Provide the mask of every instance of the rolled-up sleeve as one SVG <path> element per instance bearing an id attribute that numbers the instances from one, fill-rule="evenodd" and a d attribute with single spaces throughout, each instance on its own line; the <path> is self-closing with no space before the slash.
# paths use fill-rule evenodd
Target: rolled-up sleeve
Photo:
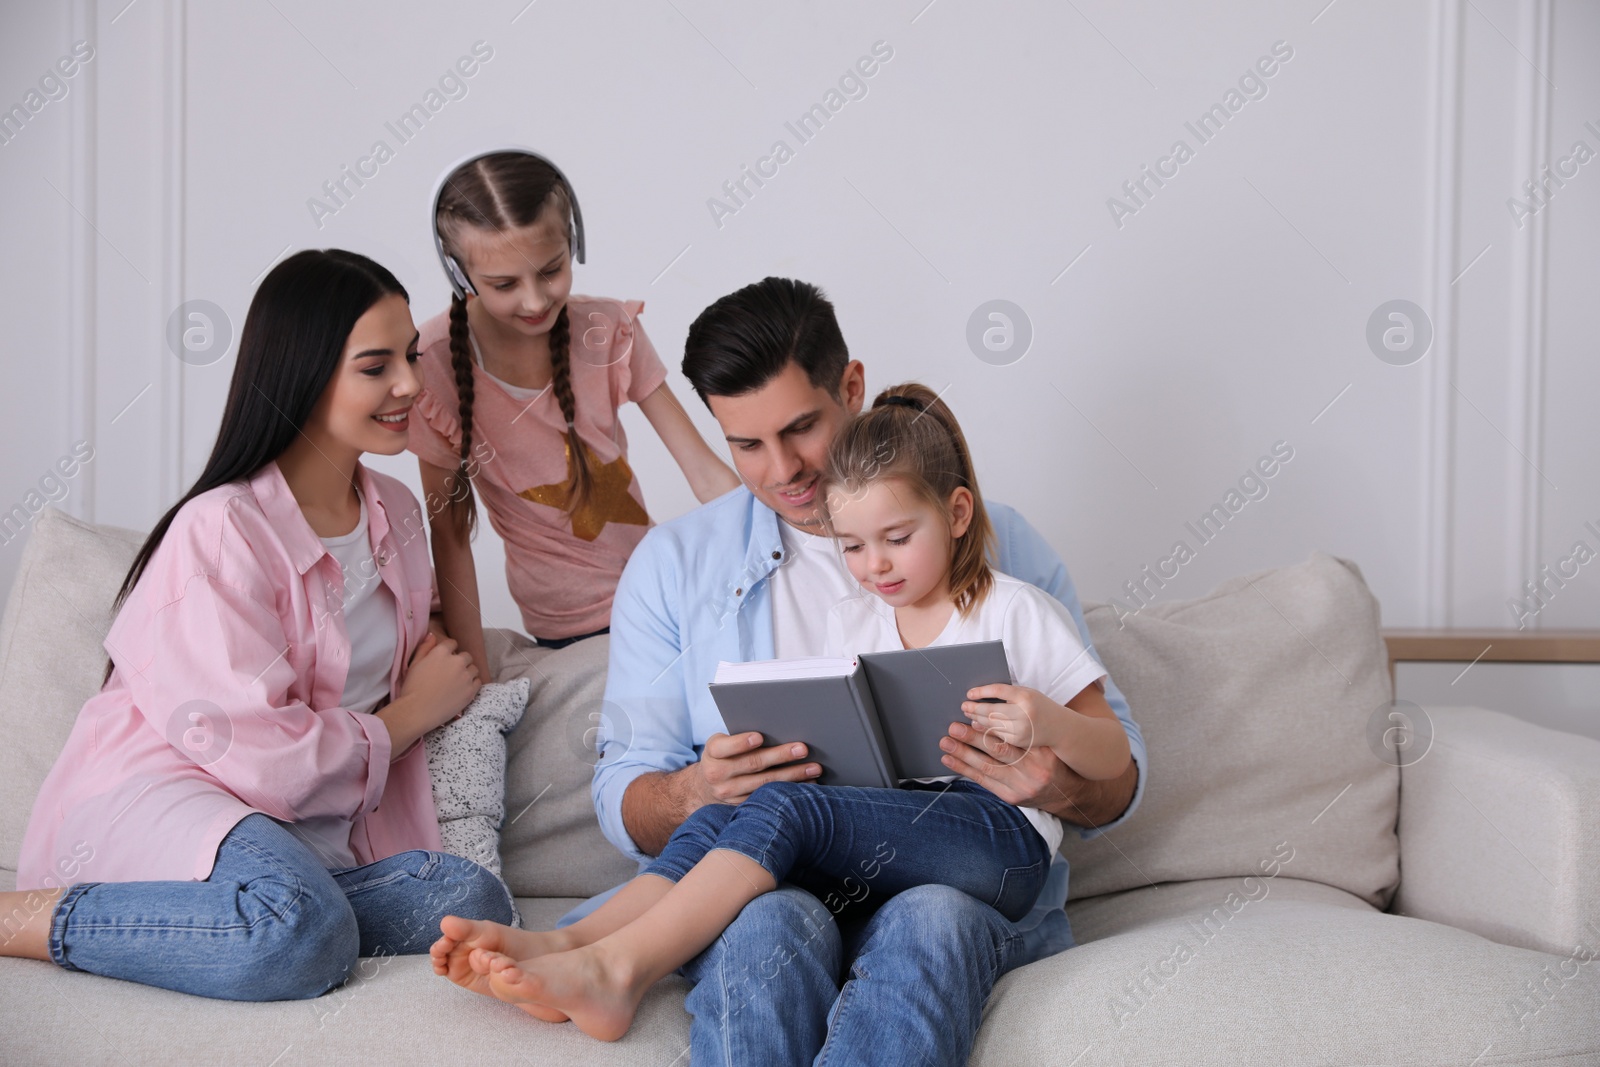
<path id="1" fill-rule="evenodd" d="M 389 731 L 378 718 L 339 707 L 315 709 L 289 695 L 297 682 L 289 641 L 278 614 L 247 591 L 202 573 L 187 579 L 179 596 L 148 614 L 136 634 L 120 633 L 113 654 L 129 683 L 134 704 L 150 726 L 243 802 L 277 819 L 292 821 L 331 816 L 353 819 L 373 811 L 382 799 L 392 752 Z"/>
<path id="2" fill-rule="evenodd" d="M 592 782 L 592 797 L 603 834 L 621 851 L 640 862 L 647 858 L 628 833 L 622 814 L 623 796 L 631 783 L 646 773 L 675 771 L 697 760 L 698 752 L 685 742 L 693 737 L 683 672 L 684 655 L 675 614 L 669 608 L 676 570 L 662 536 L 653 531 L 638 546 L 625 567 L 613 601 L 605 705 L 598 737 L 600 756 Z"/>

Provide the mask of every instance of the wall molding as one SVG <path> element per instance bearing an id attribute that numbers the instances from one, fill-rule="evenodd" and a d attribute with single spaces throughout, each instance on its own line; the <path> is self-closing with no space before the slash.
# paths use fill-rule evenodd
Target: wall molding
<path id="1" fill-rule="evenodd" d="M 1455 414 L 1454 381 L 1457 358 L 1457 304 L 1452 280 L 1459 256 L 1459 222 L 1464 16 L 1464 0 L 1436 0 L 1434 7 L 1434 46 L 1430 186 L 1433 199 L 1430 226 L 1429 271 L 1429 306 L 1434 328 L 1433 352 L 1427 360 L 1423 420 L 1423 483 L 1425 490 L 1421 553 L 1422 597 L 1427 627 L 1442 627 L 1452 624 L 1455 547 L 1454 540 Z"/>
<path id="2" fill-rule="evenodd" d="M 161 325 L 164 331 L 166 318 L 186 300 L 185 219 L 186 166 L 186 0 L 166 0 L 162 7 L 163 95 L 163 140 L 161 220 L 162 284 Z M 177 501 L 187 486 L 183 470 L 184 391 L 186 363 L 169 352 L 164 340 L 159 351 L 161 404 L 159 494 L 162 501 Z"/>
<path id="3" fill-rule="evenodd" d="M 71 108 L 67 141 L 67 188 L 73 203 L 82 206 L 82 211 L 68 210 L 67 295 L 67 419 L 69 444 L 95 440 L 97 421 L 97 387 L 95 364 L 97 341 L 97 235 L 85 215 L 96 215 L 98 129 L 96 100 L 99 81 L 99 64 L 88 63 L 79 70 L 84 81 L 76 107 Z M 74 0 L 68 11 L 69 41 L 88 40 L 98 51 L 97 0 Z M 79 489 L 66 504 L 71 514 L 85 521 L 96 521 L 97 466 L 90 462 L 79 471 Z"/>
<path id="4" fill-rule="evenodd" d="M 1546 364 L 1546 290 L 1549 211 L 1540 211 L 1529 218 L 1526 230 L 1512 233 L 1508 307 L 1510 318 L 1507 382 L 1511 422 L 1508 434 L 1521 453 L 1508 456 L 1507 496 L 1514 506 L 1508 509 L 1505 560 L 1507 589 L 1517 592 L 1525 579 L 1539 572 L 1544 500 L 1543 405 Z M 1554 0 L 1536 0 L 1520 7 L 1518 25 L 1519 50 L 1532 61 L 1521 63 L 1511 149 L 1517 171 L 1538 181 L 1541 167 L 1551 159 L 1552 85 L 1548 80 L 1553 50 Z"/>

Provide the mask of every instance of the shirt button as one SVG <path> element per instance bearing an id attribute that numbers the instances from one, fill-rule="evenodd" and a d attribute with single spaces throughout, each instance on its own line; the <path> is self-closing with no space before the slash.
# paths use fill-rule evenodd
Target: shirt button
<path id="1" fill-rule="evenodd" d="M 413 609 L 408 608 L 406 617 L 410 621 L 413 617 Z"/>
<path id="2" fill-rule="evenodd" d="M 772 551 L 772 559 L 780 559 L 782 555 L 781 551 Z"/>
<path id="3" fill-rule="evenodd" d="M 742 594 L 742 587 L 736 588 L 735 595 L 740 597 Z"/>

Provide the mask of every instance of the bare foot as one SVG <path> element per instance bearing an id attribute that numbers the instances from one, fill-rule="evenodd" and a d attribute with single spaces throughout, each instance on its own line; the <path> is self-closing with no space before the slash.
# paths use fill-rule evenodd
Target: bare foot
<path id="1" fill-rule="evenodd" d="M 591 946 L 532 958 L 521 963 L 502 953 L 485 952 L 490 960 L 490 987 L 493 995 L 537 1016 L 535 1009 L 555 1010 L 570 1018 L 584 1032 L 603 1041 L 616 1041 L 628 1031 L 650 982 L 639 980 L 629 967 L 612 960 L 602 951 Z"/>
<path id="2" fill-rule="evenodd" d="M 436 975 L 447 977 L 462 988 L 487 996 L 495 996 L 489 981 L 489 955 L 511 953 L 517 958 L 532 958 L 549 953 L 564 951 L 577 947 L 573 939 L 564 931 L 537 931 L 519 930 L 487 920 L 470 920 L 455 916 L 446 916 L 441 921 L 441 937 L 430 948 L 430 958 Z M 568 1016 L 549 1009 L 534 1010 L 534 1006 L 528 1008 L 530 1014 L 549 1022 L 566 1022 Z"/>

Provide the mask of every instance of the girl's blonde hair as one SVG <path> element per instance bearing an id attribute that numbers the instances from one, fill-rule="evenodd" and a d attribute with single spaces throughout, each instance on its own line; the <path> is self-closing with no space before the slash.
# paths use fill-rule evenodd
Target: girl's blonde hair
<path id="1" fill-rule="evenodd" d="M 570 245 L 573 231 L 573 209 L 560 176 L 549 164 L 527 152 L 505 151 L 478 157 L 452 172 L 441 189 L 435 222 L 445 252 L 465 267 L 459 237 L 466 226 L 500 232 L 533 225 L 547 206 L 556 211 Z M 459 533 L 468 534 L 476 524 L 476 501 L 469 487 L 478 465 L 472 460 L 474 385 L 466 300 L 455 295 L 450 308 L 450 351 L 459 399 L 458 419 L 461 429 L 459 468 L 452 475 L 447 497 L 451 520 Z M 593 474 L 575 426 L 576 413 L 570 366 L 570 325 L 567 305 L 563 306 L 549 334 L 552 373 L 551 388 L 567 424 L 566 437 L 572 472 L 567 488 L 566 511 L 572 515 L 586 503 L 593 490 Z"/>
<path id="2" fill-rule="evenodd" d="M 833 441 L 818 487 L 826 524 L 831 534 L 827 503 L 836 492 L 847 497 L 885 478 L 897 478 L 950 520 L 949 499 L 954 489 L 964 486 L 972 495 L 972 518 L 965 532 L 952 540 L 948 591 L 963 618 L 977 608 L 994 584 L 986 556 L 994 547 L 995 534 L 976 481 L 968 445 L 952 412 L 929 387 L 913 381 L 885 389 L 875 398 L 872 408 L 847 424 Z"/>

